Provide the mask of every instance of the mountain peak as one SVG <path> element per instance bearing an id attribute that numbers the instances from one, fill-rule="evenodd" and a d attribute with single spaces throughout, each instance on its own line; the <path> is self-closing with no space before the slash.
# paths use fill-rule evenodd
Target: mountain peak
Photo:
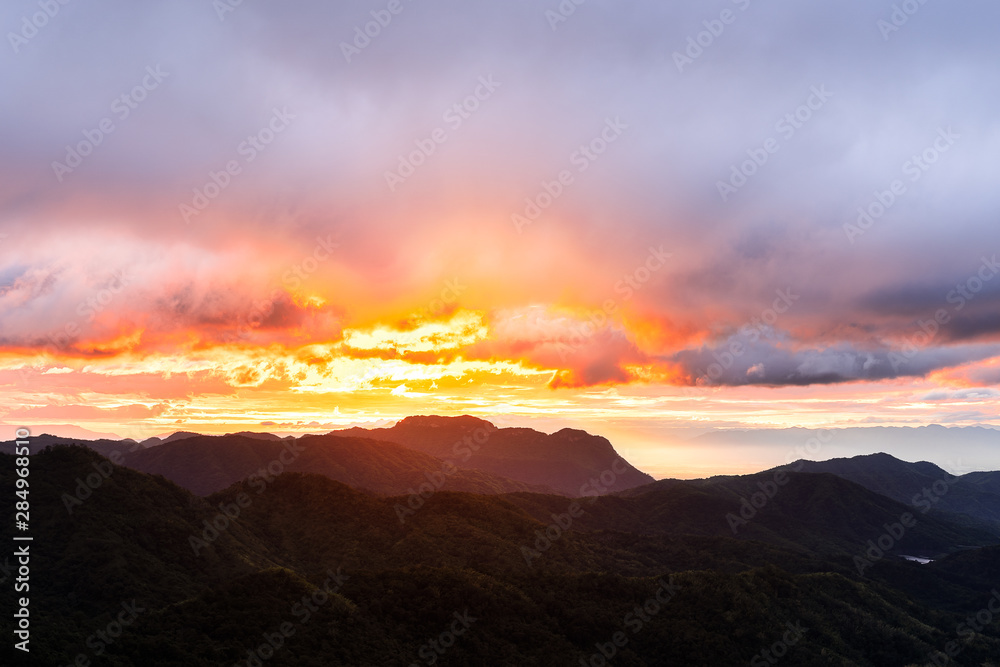
<path id="1" fill-rule="evenodd" d="M 586 431 L 579 429 L 575 429 L 566 427 L 556 432 L 552 435 L 560 436 L 570 440 L 576 440 L 584 438 L 595 437 Z"/>
<path id="2" fill-rule="evenodd" d="M 538 486 L 548 487 L 566 495 L 578 495 L 582 486 L 597 475 L 614 476 L 608 490 L 617 491 L 653 482 L 652 477 L 636 469 L 621 458 L 607 439 L 578 429 L 565 428 L 551 435 L 529 428 L 498 428 L 490 422 L 473 416 L 465 415 L 456 417 L 432 416 L 411 416 L 403 419 L 390 428 L 370 429 L 353 428 L 330 433 L 337 436 L 372 438 L 399 444 L 451 462 L 460 467 L 481 471 Z"/>
<path id="3" fill-rule="evenodd" d="M 407 417 L 397 422 L 396 427 L 414 427 L 429 428 L 456 427 L 473 429 L 481 427 L 493 432 L 498 428 L 490 422 L 470 415 L 454 416 L 420 415 Z"/>
<path id="4" fill-rule="evenodd" d="M 230 433 L 225 435 L 240 436 L 253 439 L 277 441 L 282 440 L 284 438 L 274 434 L 266 432 L 262 432 L 240 431 L 241 432 Z"/>

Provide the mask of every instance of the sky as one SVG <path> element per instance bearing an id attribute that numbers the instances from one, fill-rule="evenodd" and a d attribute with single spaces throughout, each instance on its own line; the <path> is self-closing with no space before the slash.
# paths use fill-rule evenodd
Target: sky
<path id="1" fill-rule="evenodd" d="M 654 466 L 659 446 L 714 429 L 876 426 L 1000 426 L 1000 196 L 994 168 L 999 149 L 996 2 L 719 0 L 714 2 L 397 0 L 362 2 L 191 0 L 172 2 L 13 0 L 0 7 L 0 420 L 6 428 L 62 423 L 132 438 L 175 431 L 304 430 L 383 423 L 413 414 L 469 414 L 553 430 L 569 425 L 613 436 Z"/>

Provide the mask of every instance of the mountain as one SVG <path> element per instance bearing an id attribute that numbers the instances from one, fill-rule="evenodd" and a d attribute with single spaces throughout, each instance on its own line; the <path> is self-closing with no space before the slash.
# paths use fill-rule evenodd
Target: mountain
<path id="1" fill-rule="evenodd" d="M 233 433 L 226 435 L 233 435 L 272 441 L 280 441 L 286 439 L 288 439 L 271 433 L 258 433 L 246 431 L 239 432 Z"/>
<path id="2" fill-rule="evenodd" d="M 909 463 L 884 453 L 870 455 L 836 459 L 820 462 L 800 460 L 778 469 L 818 473 L 830 473 L 854 482 L 882 495 L 921 509 L 928 508 L 938 512 L 964 516 L 952 518 L 969 524 L 991 529 L 1000 536 L 1000 472 L 979 472 L 956 476 L 929 462 Z"/>
<path id="3" fill-rule="evenodd" d="M 131 439 L 120 440 L 112 439 L 105 439 L 85 440 L 77 438 L 58 436 L 47 433 L 29 437 L 31 452 L 36 453 L 48 447 L 60 445 L 72 445 L 77 444 L 89 448 L 105 457 L 114 460 L 119 460 L 128 452 L 145 448 L 144 444 Z M 0 442 L 0 453 L 14 454 L 15 441 Z"/>
<path id="4" fill-rule="evenodd" d="M 35 436 L 31 436 L 29 440 L 33 451 L 40 451 L 47 447 L 58 445 L 71 445 L 78 444 L 94 450 L 105 457 L 114 459 L 129 452 L 158 446 L 187 438 L 200 436 L 195 433 L 179 431 L 164 438 L 153 437 L 138 441 L 131 439 L 99 438 L 95 439 L 57 435 L 46 433 Z M 14 442 L 10 441 L 0 442 L 0 453 L 12 454 L 14 450 Z"/>
<path id="5" fill-rule="evenodd" d="M 646 534 L 574 523 L 555 531 L 576 500 L 522 493 L 498 497 L 441 491 L 403 524 L 393 509 L 403 499 L 373 496 L 319 475 L 284 473 L 262 490 L 244 481 L 206 498 L 196 497 L 165 479 L 110 464 L 88 448 L 56 446 L 31 459 L 31 653 L 15 655 L 10 640 L 0 646 L 2 664 L 216 667 L 237 665 L 356 666 L 459 665 L 508 666 L 775 664 L 780 653 L 784 664 L 874 667 L 928 664 L 933 654 L 957 639 L 962 652 L 954 664 L 997 667 L 1000 632 L 991 624 L 968 640 L 955 634 L 960 622 L 985 607 L 983 580 L 999 570 L 996 548 L 964 552 L 927 566 L 886 558 L 862 577 L 830 559 L 752 540 L 680 534 Z M 657 485 L 640 492 L 585 501 L 585 516 L 598 511 L 643 517 L 685 514 L 687 505 L 660 495 L 679 489 L 698 490 L 699 484 Z M 69 513 L 62 497 L 94 473 L 103 480 Z M 12 488 L 16 477 L 13 457 L 0 456 L 0 487 Z M 536 518 L 519 504 L 522 499 L 555 508 L 558 517 Z M 804 483 L 835 479 L 824 493 L 859 488 L 829 476 L 802 475 Z M 918 600 L 917 580 L 943 597 L 936 605 Z M 2 586 L 0 604 L 16 609 L 12 586 Z M 0 520 L 12 526 L 14 506 L 0 504 Z M 12 615 L 0 619 L 0 630 L 12 637 Z M 705 483 L 706 494 L 723 492 Z M 537 550 L 528 563 L 524 549 Z M 695 517 L 676 525 L 697 525 Z M 760 480 L 738 482 L 753 488 Z"/>
<path id="6" fill-rule="evenodd" d="M 192 432 L 182 431 L 178 431 L 162 438 L 153 436 L 142 441 L 143 447 L 152 447 L 182 439 L 199 436 L 200 434 Z"/>
<path id="7" fill-rule="evenodd" d="M 98 432 L 83 428 L 73 424 L 50 424 L 46 425 L 32 425 L 27 427 L 32 434 L 47 434 L 53 435 L 69 439 L 84 440 L 97 440 L 101 439 L 114 440 L 120 439 L 120 436 L 114 433 L 106 432 Z M 7 432 L 14 432 L 17 428 L 25 426 L 22 424 L 7 424 Z M 36 435 L 30 437 L 37 437 Z"/>
<path id="8" fill-rule="evenodd" d="M 992 472 L 972 472 L 962 475 L 962 482 L 967 484 L 972 487 L 993 495 L 1000 496 L 1000 472 L 994 471 Z"/>
<path id="9" fill-rule="evenodd" d="M 405 418 L 391 428 L 363 429 L 357 427 L 331 433 L 348 437 L 363 437 L 396 443 L 454 463 L 461 468 L 480 470 L 530 484 L 547 486 L 565 495 L 576 496 L 592 493 L 597 486 L 612 492 L 640 486 L 654 481 L 651 476 L 638 470 L 621 458 L 607 439 L 574 429 L 563 429 L 550 435 L 527 428 L 498 428 L 490 422 L 473 417 L 414 416 Z"/>
<path id="10" fill-rule="evenodd" d="M 437 488 L 483 493 L 504 493 L 516 491 L 554 492 L 565 495 L 597 495 L 632 488 L 654 481 L 652 477 L 634 468 L 619 456 L 607 439 L 569 428 L 550 435 L 525 428 L 498 429 L 488 421 L 467 417 L 408 417 L 390 428 L 370 429 L 353 428 L 322 435 L 287 439 L 268 433 L 237 433 L 224 436 L 207 436 L 181 431 L 162 439 L 154 438 L 143 441 L 82 441 L 44 436 L 32 440 L 36 451 L 48 445 L 79 443 L 138 470 L 163 475 L 199 495 L 206 495 L 263 470 L 287 449 L 304 446 L 304 453 L 280 468 L 300 472 L 315 472 L 357 487 L 380 493 L 412 493 L 428 482 Z M 3 443 L 0 450 L 11 454 L 14 443 Z"/>
<path id="11" fill-rule="evenodd" d="M 595 530 L 619 530 L 642 534 L 689 534 L 756 540 L 814 555 L 857 555 L 865 551 L 867 540 L 876 540 L 905 514 L 912 515 L 915 525 L 908 527 L 888 552 L 897 554 L 939 556 L 952 552 L 960 545 L 990 545 L 1000 540 L 995 533 L 950 522 L 938 515 L 927 514 L 831 474 L 789 473 L 776 477 L 774 473 L 760 473 L 755 475 L 694 480 L 663 480 L 597 500 L 586 506 L 586 514 L 577 521 L 580 527 Z M 529 494 L 519 494 L 510 499 L 540 519 L 555 509 L 550 499 L 545 505 Z"/>
<path id="12" fill-rule="evenodd" d="M 255 484 L 266 485 L 274 476 L 283 472 L 312 472 L 371 492 L 391 494 L 413 494 L 425 484 L 434 489 L 442 488 L 480 493 L 503 493 L 515 491 L 546 491 L 547 487 L 528 484 L 473 470 L 457 470 L 430 456 L 395 444 L 367 439 L 338 437 L 330 435 L 304 436 L 298 439 L 262 438 L 243 435 L 193 436 L 126 454 L 124 464 L 137 470 L 162 475 L 198 495 L 208 495 L 252 476 Z"/>

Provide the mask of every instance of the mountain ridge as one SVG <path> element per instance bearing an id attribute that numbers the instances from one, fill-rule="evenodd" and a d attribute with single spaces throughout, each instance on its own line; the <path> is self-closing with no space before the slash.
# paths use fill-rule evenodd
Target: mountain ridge
<path id="1" fill-rule="evenodd" d="M 391 442 L 454 462 L 460 468 L 475 469 L 534 484 L 544 484 L 566 495 L 583 495 L 581 488 L 603 475 L 610 483 L 602 485 L 611 491 L 618 491 L 655 481 L 651 476 L 637 469 L 621 457 L 607 438 L 567 427 L 549 435 L 529 428 L 499 428 L 485 420 L 465 415 L 457 417 L 427 416 L 410 416 L 391 427 L 372 429 L 354 428 L 330 432 L 331 435 L 368 437 Z"/>
<path id="2" fill-rule="evenodd" d="M 906 462 L 882 451 L 874 454 L 817 461 L 801 460 L 766 471 L 828 472 L 849 480 L 892 499 L 921 509 L 932 508 L 937 511 L 965 517 L 1000 532 L 1000 492 L 1000 471 L 982 471 L 955 475 L 928 461 Z"/>

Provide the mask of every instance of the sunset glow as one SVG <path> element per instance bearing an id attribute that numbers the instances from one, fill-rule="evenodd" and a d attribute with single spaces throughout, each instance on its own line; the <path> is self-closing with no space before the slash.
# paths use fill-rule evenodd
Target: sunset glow
<path id="1" fill-rule="evenodd" d="M 994 100 L 980 82 L 990 79 L 989 36 L 970 32 L 957 49 L 928 19 L 884 40 L 876 28 L 879 9 L 857 3 L 828 16 L 857 18 L 859 40 L 817 45 L 804 38 L 768 39 L 778 28 L 763 12 L 741 7 L 739 27 L 688 65 L 673 55 L 700 20 L 699 7 L 655 9 L 641 22 L 594 5 L 556 28 L 528 9 L 468 8 L 488 30 L 453 35 L 433 49 L 403 38 L 444 30 L 414 5 L 397 31 L 346 57 L 337 46 L 367 14 L 345 7 L 314 7 L 310 21 L 292 21 L 275 8 L 251 2 L 219 21 L 211 8 L 185 4 L 146 9 L 150 32 L 88 52 L 85 10 L 67 5 L 59 16 L 78 30 L 61 36 L 51 27 L 16 49 L 19 66 L 57 57 L 66 65 L 39 79 L 17 66 L 3 69 L 3 87 L 18 104 L 4 109 L 0 178 L 0 417 L 8 427 L 66 425 L 124 436 L 247 429 L 301 432 L 395 420 L 411 414 L 472 414 L 514 424 L 566 425 L 616 433 L 639 448 L 658 443 L 649 430 L 864 425 L 1000 425 L 1000 278 L 995 161 L 1000 145 Z M 801 9 L 788 15 L 803 26 L 827 20 Z M 922 53 L 922 68 L 897 67 Z"/>

